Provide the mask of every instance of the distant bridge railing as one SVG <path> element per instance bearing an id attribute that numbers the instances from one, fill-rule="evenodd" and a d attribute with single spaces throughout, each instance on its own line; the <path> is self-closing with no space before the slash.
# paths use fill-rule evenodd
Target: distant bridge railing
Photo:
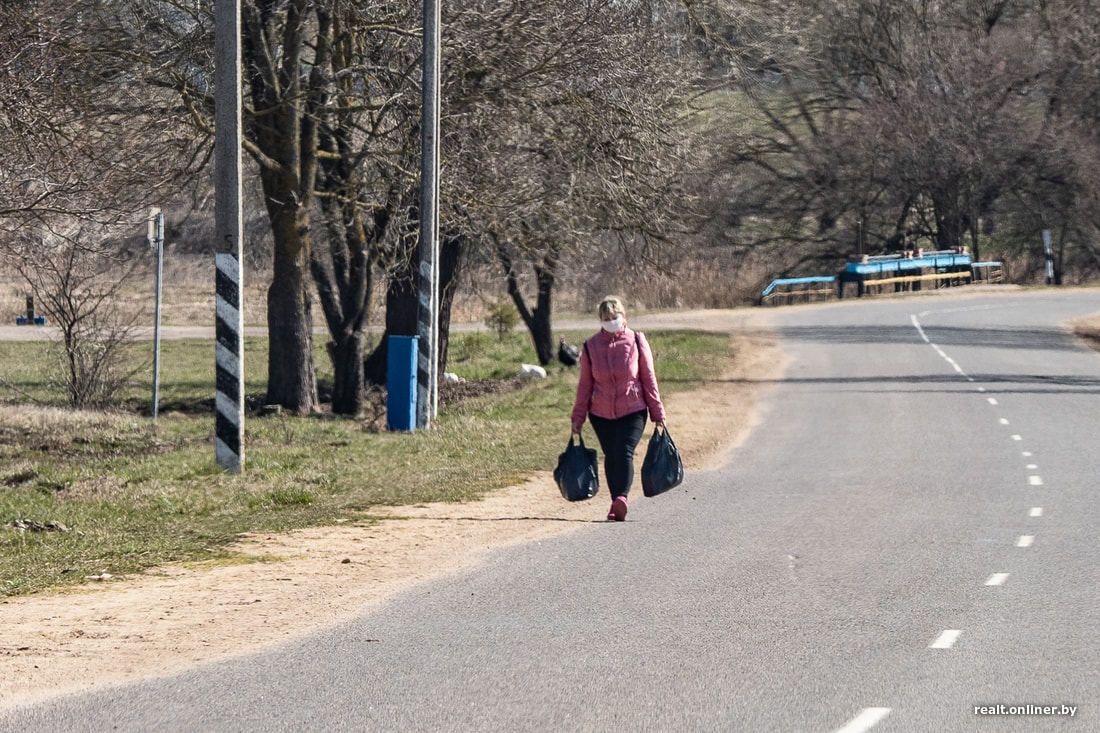
<path id="1" fill-rule="evenodd" d="M 759 301 L 759 305 L 774 305 L 813 302 L 832 299 L 836 297 L 835 276 L 787 278 L 773 280 L 762 293 Z"/>
<path id="2" fill-rule="evenodd" d="M 929 252 L 917 249 L 891 255 L 873 256 L 853 256 L 839 275 L 838 297 L 844 298 L 853 288 L 857 297 L 879 294 L 888 291 L 898 292 L 919 291 L 925 283 L 935 288 L 968 284 L 973 278 L 970 255 L 965 250 L 948 250 Z"/>
<path id="3" fill-rule="evenodd" d="M 1004 274 L 1003 263 L 998 261 L 990 261 L 986 262 L 976 262 L 971 265 L 973 275 L 972 282 L 1001 283 L 1004 281 Z"/>
<path id="4" fill-rule="evenodd" d="M 963 285 L 975 282 L 1000 283 L 1004 281 L 1003 263 L 997 261 L 973 262 L 965 249 L 925 253 L 921 249 L 893 255 L 853 257 L 836 276 L 783 278 L 774 280 L 762 291 L 758 305 L 785 305 L 843 298 L 851 286 L 857 297 L 879 294 L 889 290 L 896 292 L 919 291 L 923 284 L 934 288 Z"/>

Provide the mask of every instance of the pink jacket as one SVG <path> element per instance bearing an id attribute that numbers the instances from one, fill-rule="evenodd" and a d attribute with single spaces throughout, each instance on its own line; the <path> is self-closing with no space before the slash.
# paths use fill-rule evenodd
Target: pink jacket
<path id="1" fill-rule="evenodd" d="M 637 345 L 634 331 L 625 327 L 612 335 L 602 330 L 585 341 L 586 349 L 582 349 L 580 379 L 571 418 L 574 431 L 579 431 L 589 413 L 606 419 L 616 419 L 647 408 L 652 422 L 663 422 L 666 418 L 654 371 L 652 351 L 644 334 L 637 332 Z"/>

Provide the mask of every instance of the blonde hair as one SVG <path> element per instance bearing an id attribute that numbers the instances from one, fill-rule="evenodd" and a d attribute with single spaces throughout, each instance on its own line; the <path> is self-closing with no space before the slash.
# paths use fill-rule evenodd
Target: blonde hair
<path id="1" fill-rule="evenodd" d="M 626 316 L 625 308 L 621 300 L 615 296 L 607 296 L 599 303 L 598 310 L 598 314 L 601 320 L 612 320 L 619 315 Z"/>

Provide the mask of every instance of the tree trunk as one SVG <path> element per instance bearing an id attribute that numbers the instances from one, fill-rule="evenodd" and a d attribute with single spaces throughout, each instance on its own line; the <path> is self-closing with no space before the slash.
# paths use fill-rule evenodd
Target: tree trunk
<path id="1" fill-rule="evenodd" d="M 330 336 L 327 348 L 334 370 L 332 409 L 334 414 L 356 416 L 364 407 L 364 365 L 363 360 L 364 336 L 373 284 L 372 265 L 362 221 L 354 204 L 339 206 L 327 199 L 322 202 L 322 210 L 328 234 L 329 261 L 326 266 L 315 249 L 311 261 L 311 270 Z M 339 180 L 329 177 L 320 182 L 328 190 L 336 190 Z"/>
<path id="2" fill-rule="evenodd" d="M 386 311 L 386 327 L 380 343 L 365 361 L 365 380 L 371 384 L 384 385 L 387 381 L 388 337 L 392 335 L 413 336 L 418 335 L 419 313 L 419 259 L 418 250 L 414 250 L 399 269 L 392 274 L 387 288 Z M 446 368 L 451 310 L 462 258 L 464 238 L 445 238 L 441 246 L 439 267 L 441 302 L 439 308 L 439 352 L 438 367 L 440 376 Z"/>
<path id="3" fill-rule="evenodd" d="M 317 408 L 317 393 L 313 354 L 311 300 L 308 288 L 307 263 L 299 241 L 291 243 L 284 240 L 288 234 L 285 227 L 275 226 L 275 239 L 274 276 L 268 292 L 268 321 L 269 339 L 267 404 L 276 404 L 297 414 L 308 414 Z M 303 233 L 292 228 L 292 236 L 298 239 Z M 296 256 L 289 251 L 298 249 Z"/>
<path id="4" fill-rule="evenodd" d="M 292 0 L 286 4 L 272 0 L 255 0 L 242 6 L 243 41 L 242 52 L 255 113 L 248 130 L 255 147 L 251 152 L 260 164 L 260 177 L 273 236 L 273 280 L 268 292 L 268 319 L 269 341 L 267 402 L 299 414 L 310 414 L 317 407 L 317 392 L 313 358 L 312 322 L 309 273 L 310 263 L 310 211 L 317 164 L 317 134 L 315 107 L 323 102 L 316 95 L 303 92 L 300 69 L 307 33 L 316 28 L 309 89 L 317 89 L 319 76 L 328 63 L 327 15 L 316 15 L 308 0 Z"/>
<path id="5" fill-rule="evenodd" d="M 961 208 L 959 189 L 957 183 L 944 183 L 941 189 L 932 192 L 932 200 L 936 229 L 935 238 L 938 250 L 945 250 L 960 247 L 963 243 L 963 233 L 965 229 L 964 214 Z"/>
<path id="6" fill-rule="evenodd" d="M 498 243 L 498 256 L 506 272 L 507 291 L 521 316 L 530 333 L 539 363 L 544 366 L 550 363 L 556 356 L 552 327 L 552 303 L 556 266 L 558 259 L 558 249 L 555 245 L 548 249 L 540 264 L 535 266 L 537 287 L 536 304 L 533 309 L 528 308 L 518 284 L 518 280 L 510 253 L 502 243 Z"/>
<path id="7" fill-rule="evenodd" d="M 360 331 L 355 331 L 329 342 L 329 354 L 332 360 L 334 369 L 334 377 L 332 401 L 332 410 L 334 414 L 356 416 L 362 411 L 364 404 L 364 362 L 363 358 L 364 338 Z"/>
<path id="8" fill-rule="evenodd" d="M 461 270 L 466 241 L 464 237 L 444 238 L 440 251 L 440 284 L 441 302 L 439 306 L 439 338 L 438 371 L 441 379 L 448 362 L 449 342 L 449 333 L 453 303 Z"/>
<path id="9" fill-rule="evenodd" d="M 971 250 L 972 262 L 980 262 L 980 235 L 979 228 L 977 225 L 978 219 L 975 215 L 972 219 L 973 224 L 970 229 L 971 233 Z"/>
<path id="10" fill-rule="evenodd" d="M 416 336 L 418 332 L 419 263 L 418 250 L 414 249 L 402 261 L 401 266 L 392 272 L 387 284 L 385 318 L 385 329 L 378 345 L 366 359 L 364 365 L 364 377 L 369 384 L 382 385 L 387 384 L 388 342 L 390 336 Z"/>

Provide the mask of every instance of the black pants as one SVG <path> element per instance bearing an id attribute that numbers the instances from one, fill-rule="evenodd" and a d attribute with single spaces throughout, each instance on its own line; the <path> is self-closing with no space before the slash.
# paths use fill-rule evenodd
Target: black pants
<path id="1" fill-rule="evenodd" d="M 634 476 L 633 458 L 635 449 L 643 434 L 647 420 L 647 411 L 644 409 L 617 419 L 607 419 L 590 414 L 590 421 L 596 434 L 605 457 L 604 467 L 607 484 L 612 498 L 628 495 Z"/>

